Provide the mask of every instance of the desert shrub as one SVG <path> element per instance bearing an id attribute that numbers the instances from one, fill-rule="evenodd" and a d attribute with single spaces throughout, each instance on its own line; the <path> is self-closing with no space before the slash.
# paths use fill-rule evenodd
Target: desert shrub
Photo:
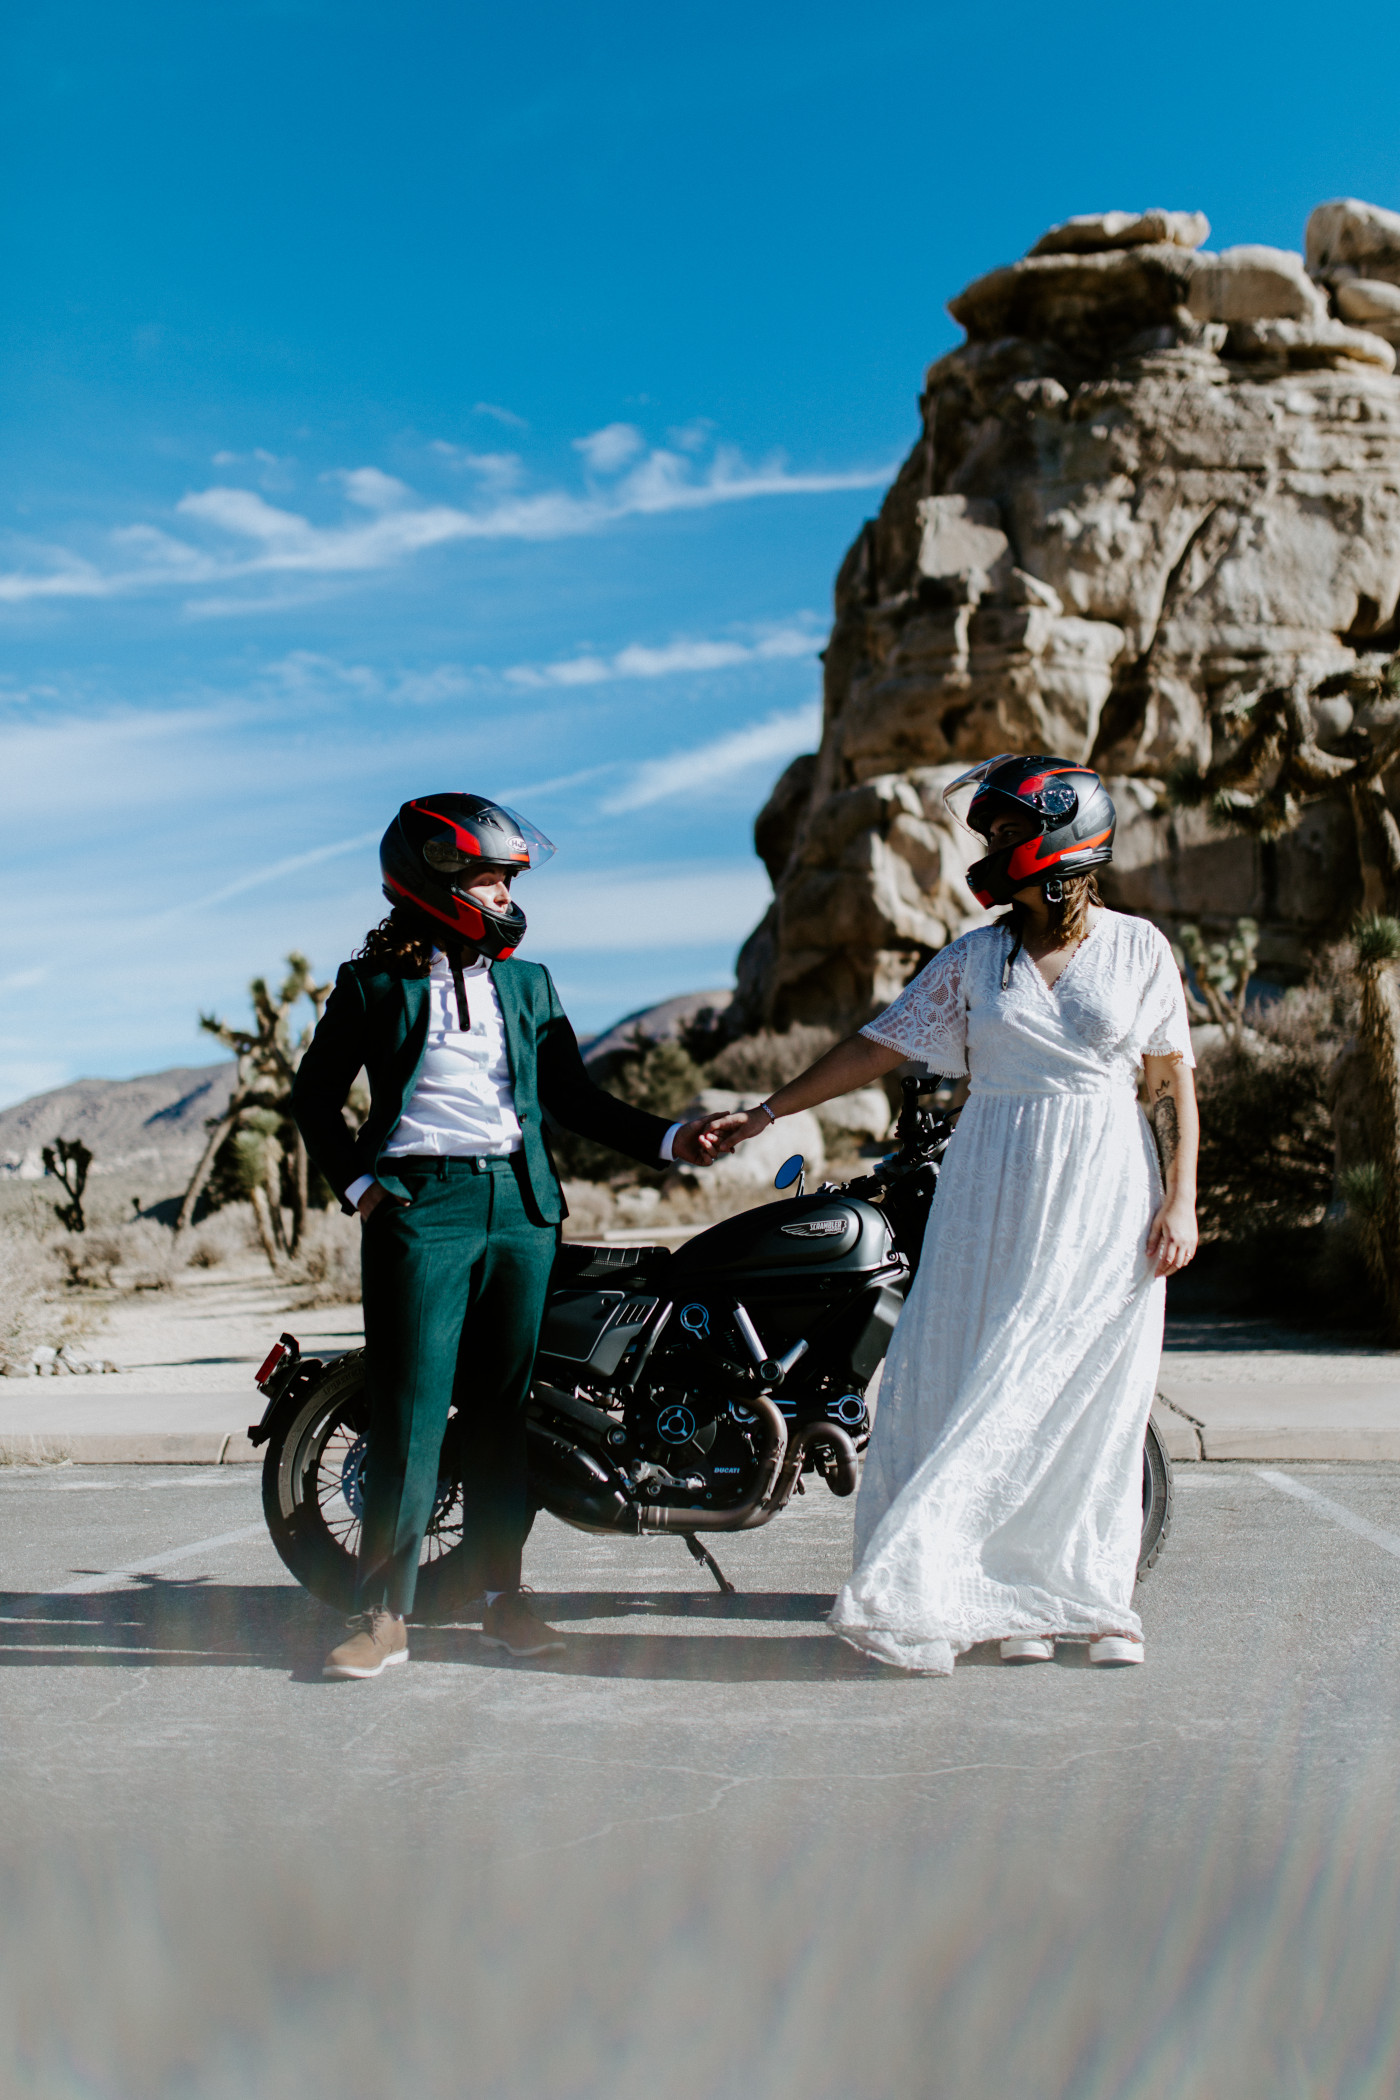
<path id="1" fill-rule="evenodd" d="M 709 1067 L 712 1085 L 742 1093 L 770 1093 L 795 1078 L 837 1041 L 836 1032 L 826 1027 L 799 1023 L 784 1031 L 762 1030 L 732 1042 L 713 1059 Z"/>
<path id="2" fill-rule="evenodd" d="M 1198 1210 L 1204 1237 L 1229 1239 L 1262 1226 L 1316 1223 L 1333 1197 L 1334 1149 L 1330 1113 L 1330 1071 L 1337 1045 L 1311 1036 L 1306 1028 L 1252 1032 L 1205 1055 L 1197 1079 L 1202 1124 Z"/>
<path id="3" fill-rule="evenodd" d="M 51 1247 L 36 1234 L 23 1230 L 16 1221 L 7 1220 L 0 1228 L 0 1374 L 13 1374 L 30 1366 L 35 1346 L 54 1343 L 62 1318 L 52 1299 L 61 1282 L 63 1273 Z"/>
<path id="4" fill-rule="evenodd" d="M 1356 1025 L 1357 997 L 1352 950 L 1344 944 L 1319 954 L 1306 983 L 1249 1010 L 1248 1025 L 1204 1052 L 1197 1078 L 1202 1128 L 1198 1208 L 1206 1247 L 1198 1268 L 1172 1289 L 1182 1301 L 1208 1286 L 1233 1304 L 1316 1325 L 1373 1327 L 1381 1311 L 1366 1269 L 1358 1227 L 1369 1189 L 1365 1169 L 1337 1174 L 1336 1079 Z"/>
<path id="5" fill-rule="evenodd" d="M 563 1184 L 563 1192 L 570 1212 L 563 1231 L 568 1240 L 585 1242 L 599 1239 L 617 1223 L 613 1191 L 604 1183 L 580 1179 L 568 1179 Z"/>
<path id="6" fill-rule="evenodd" d="M 705 1067 L 698 1065 L 688 1049 L 679 1041 L 650 1044 L 640 1040 L 625 1058 L 614 1062 L 606 1089 L 628 1103 L 673 1122 L 682 1115 L 700 1089 L 711 1082 Z M 622 1170 L 636 1173 L 636 1164 L 609 1148 L 565 1130 L 550 1130 L 550 1147 L 562 1178 L 602 1182 Z"/>
<path id="7" fill-rule="evenodd" d="M 184 1241 L 186 1264 L 192 1268 L 211 1269 L 259 1250 L 260 1246 L 250 1203 L 224 1205 L 203 1219 L 186 1234 Z"/>
<path id="8" fill-rule="evenodd" d="M 66 1269 L 69 1284 L 82 1288 L 110 1288 L 125 1292 L 171 1289 L 183 1264 L 183 1250 L 178 1248 L 174 1232 L 148 1218 L 138 1218 L 112 1229 L 86 1232 L 81 1238 L 71 1237 L 59 1242 L 58 1253 Z"/>
<path id="9" fill-rule="evenodd" d="M 348 1217 L 338 1210 L 308 1214 L 301 1242 L 285 1274 L 293 1293 L 291 1302 L 296 1309 L 357 1303 L 361 1300 L 360 1253 L 360 1221 L 357 1215 Z"/>

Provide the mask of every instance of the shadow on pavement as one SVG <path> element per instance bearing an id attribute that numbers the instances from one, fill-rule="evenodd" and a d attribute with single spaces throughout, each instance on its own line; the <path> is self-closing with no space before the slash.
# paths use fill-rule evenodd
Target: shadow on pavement
<path id="1" fill-rule="evenodd" d="M 896 1683 L 900 1676 L 820 1629 L 833 1600 L 830 1595 L 774 1593 L 725 1596 L 661 1591 L 549 1594 L 534 1599 L 539 1614 L 566 1631 L 567 1650 L 535 1660 L 515 1660 L 484 1644 L 475 1624 L 411 1626 L 411 1652 L 419 1661 L 577 1677 L 729 1682 L 880 1678 Z M 230 1585 L 148 1576 L 121 1590 L 70 1596 L 0 1592 L 0 1667 L 265 1668 L 318 1679 L 323 1656 L 341 1621 L 301 1589 L 280 1585 Z M 644 1631 L 649 1619 L 706 1621 L 708 1625 L 802 1624 L 813 1631 L 794 1633 Z M 569 1631 L 571 1624 L 638 1619 L 637 1630 Z"/>

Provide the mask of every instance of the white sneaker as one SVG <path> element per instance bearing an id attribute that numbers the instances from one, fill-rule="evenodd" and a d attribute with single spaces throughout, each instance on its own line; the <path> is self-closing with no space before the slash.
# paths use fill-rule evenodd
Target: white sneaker
<path id="1" fill-rule="evenodd" d="M 1125 1665 L 1142 1664 L 1145 1660 L 1144 1642 L 1125 1637 L 1106 1636 L 1090 1641 L 1088 1648 L 1088 1659 L 1091 1664 L 1102 1665 Z"/>
<path id="2" fill-rule="evenodd" d="M 1054 1661 L 1055 1646 L 1052 1638 L 1016 1637 L 1002 1640 L 1000 1644 L 1000 1657 L 1003 1662 L 1028 1662 Z"/>

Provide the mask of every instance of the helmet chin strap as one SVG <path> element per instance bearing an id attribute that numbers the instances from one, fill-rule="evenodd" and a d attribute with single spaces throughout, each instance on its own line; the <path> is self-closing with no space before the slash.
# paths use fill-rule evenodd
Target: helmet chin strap
<path id="1" fill-rule="evenodd" d="M 1001 976 L 1001 991 L 1006 991 L 1009 986 L 1012 968 L 1022 949 L 1024 938 L 1024 928 L 1018 925 L 1013 944 L 1004 961 Z M 1064 892 L 1062 878 L 1050 877 L 1043 884 L 1043 893 L 1048 905 L 1058 905 L 1063 902 Z"/>
<path id="2" fill-rule="evenodd" d="M 463 976 L 463 956 L 468 945 L 461 942 L 454 942 L 445 950 L 452 976 L 459 1028 L 460 1032 L 469 1033 L 471 1027 L 470 1012 Z M 474 960 L 476 951 L 472 950 Z"/>

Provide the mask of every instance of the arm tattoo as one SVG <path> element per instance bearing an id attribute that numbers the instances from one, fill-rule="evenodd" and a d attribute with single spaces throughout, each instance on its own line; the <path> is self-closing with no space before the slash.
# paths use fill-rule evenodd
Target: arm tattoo
<path id="1" fill-rule="evenodd" d="M 1169 1178 L 1171 1168 L 1179 1150 L 1180 1136 L 1179 1118 L 1175 1101 L 1169 1095 L 1154 1102 L 1150 1117 L 1154 1129 L 1164 1180 Z"/>

